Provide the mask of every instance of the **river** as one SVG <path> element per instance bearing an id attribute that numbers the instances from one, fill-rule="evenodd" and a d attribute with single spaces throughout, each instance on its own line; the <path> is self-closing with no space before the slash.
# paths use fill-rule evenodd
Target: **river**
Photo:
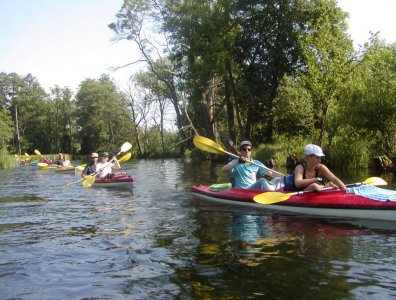
<path id="1" fill-rule="evenodd" d="M 196 199 L 189 190 L 192 185 L 227 181 L 219 165 L 212 165 L 208 162 L 195 163 L 181 160 L 132 160 L 122 165 L 123 169 L 137 178 L 133 190 L 95 188 L 83 189 L 80 184 L 65 185 L 78 179 L 73 174 L 56 174 L 53 170 L 43 171 L 36 167 L 21 166 L 11 170 L 0 170 L 1 185 L 0 190 L 0 299 L 312 299 L 396 299 L 396 224 L 391 223 L 333 219 L 294 215 L 207 203 Z M 342 175 L 345 182 L 358 182 L 370 177 L 368 173 Z M 396 188 L 392 173 L 385 177 L 391 188 Z"/>

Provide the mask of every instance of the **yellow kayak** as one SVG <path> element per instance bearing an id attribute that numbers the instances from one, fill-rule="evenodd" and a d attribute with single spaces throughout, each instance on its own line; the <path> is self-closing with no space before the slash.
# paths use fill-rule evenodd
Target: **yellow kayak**
<path id="1" fill-rule="evenodd" d="M 73 166 L 68 166 L 66 167 L 58 167 L 54 170 L 57 172 L 64 173 L 72 173 L 74 174 L 75 167 Z"/>

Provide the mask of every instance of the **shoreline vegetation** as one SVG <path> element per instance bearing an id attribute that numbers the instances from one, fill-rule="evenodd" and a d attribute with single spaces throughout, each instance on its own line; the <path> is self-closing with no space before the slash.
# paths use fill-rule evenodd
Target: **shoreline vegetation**
<path id="1" fill-rule="evenodd" d="M 6 152 L 5 150 L 1 151 L 0 152 L 0 169 L 9 169 L 17 166 L 17 163 L 16 158 Z"/>
<path id="2" fill-rule="evenodd" d="M 231 139 L 237 146 L 241 140 L 250 140 L 255 146 L 253 155 L 265 163 L 272 158 L 280 168 L 291 155 L 303 159 L 303 145 L 312 143 L 324 148 L 326 164 L 334 168 L 351 169 L 376 167 L 375 159 L 383 157 L 390 162 L 396 155 L 396 42 L 390 44 L 373 32 L 367 42 L 356 50 L 348 33 L 348 15 L 333 0 L 287 1 L 282 5 L 275 1 L 216 1 L 209 4 L 191 1 L 160 7 L 154 2 L 132 0 L 122 6 L 113 23 L 107 25 L 114 32 L 114 40 L 135 43 L 142 55 L 141 68 L 130 76 L 127 89 L 123 89 L 107 73 L 83 80 L 76 91 L 56 85 L 47 93 L 33 74 L 21 75 L 0 71 L 0 119 L 0 149 L 8 149 L 9 153 L 31 151 L 36 147 L 43 153 L 57 153 L 88 154 L 92 152 L 114 151 L 121 140 L 133 143 L 133 155 L 136 159 L 190 157 L 194 159 L 226 159 L 195 151 L 192 141 L 193 136 L 199 134 L 226 145 Z M 146 40 L 150 36 L 161 35 L 164 39 Z"/>

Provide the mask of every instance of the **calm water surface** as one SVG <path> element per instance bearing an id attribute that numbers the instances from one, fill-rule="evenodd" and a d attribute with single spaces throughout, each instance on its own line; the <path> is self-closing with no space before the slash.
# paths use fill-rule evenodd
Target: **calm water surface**
<path id="1" fill-rule="evenodd" d="M 195 164 L 179 160 L 128 161 L 123 167 L 131 175 L 136 176 L 136 186 L 131 190 L 123 190 L 98 188 L 84 189 L 78 184 L 66 187 L 66 183 L 79 179 L 72 175 L 40 170 L 36 167 L 20 167 L 0 172 L 0 299 L 363 299 L 396 299 L 396 224 L 353 220 L 330 219 L 291 215 L 206 203 L 194 198 L 189 190 L 192 185 L 227 181 L 218 166 L 212 166 L 208 163 Z M 351 174 L 341 177 L 347 182 L 359 182 L 375 174 Z M 392 174 L 384 178 L 396 189 Z"/>

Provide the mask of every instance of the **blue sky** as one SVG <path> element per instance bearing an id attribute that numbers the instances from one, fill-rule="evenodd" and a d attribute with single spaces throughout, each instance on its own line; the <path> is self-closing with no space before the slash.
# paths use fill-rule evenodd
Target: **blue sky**
<path id="1" fill-rule="evenodd" d="M 0 72 L 15 72 L 21 75 L 31 74 L 36 77 L 41 85 L 47 90 L 56 84 L 62 87 L 69 86 L 74 91 L 78 88 L 78 84 L 86 78 L 97 78 L 103 73 L 107 73 L 122 86 L 137 67 L 131 67 L 112 73 L 110 67 L 123 65 L 138 59 L 139 55 L 133 43 L 125 41 L 115 43 L 110 41 L 114 34 L 106 25 L 115 20 L 115 15 L 121 7 L 123 0 L 0 0 Z M 393 15 L 396 10 L 396 0 L 338 0 L 339 6 L 344 10 L 350 13 L 349 23 L 351 27 L 349 31 L 356 47 L 368 40 L 370 30 L 374 32 L 380 31 L 380 37 L 386 39 L 387 43 L 396 42 L 396 19 Z"/>

